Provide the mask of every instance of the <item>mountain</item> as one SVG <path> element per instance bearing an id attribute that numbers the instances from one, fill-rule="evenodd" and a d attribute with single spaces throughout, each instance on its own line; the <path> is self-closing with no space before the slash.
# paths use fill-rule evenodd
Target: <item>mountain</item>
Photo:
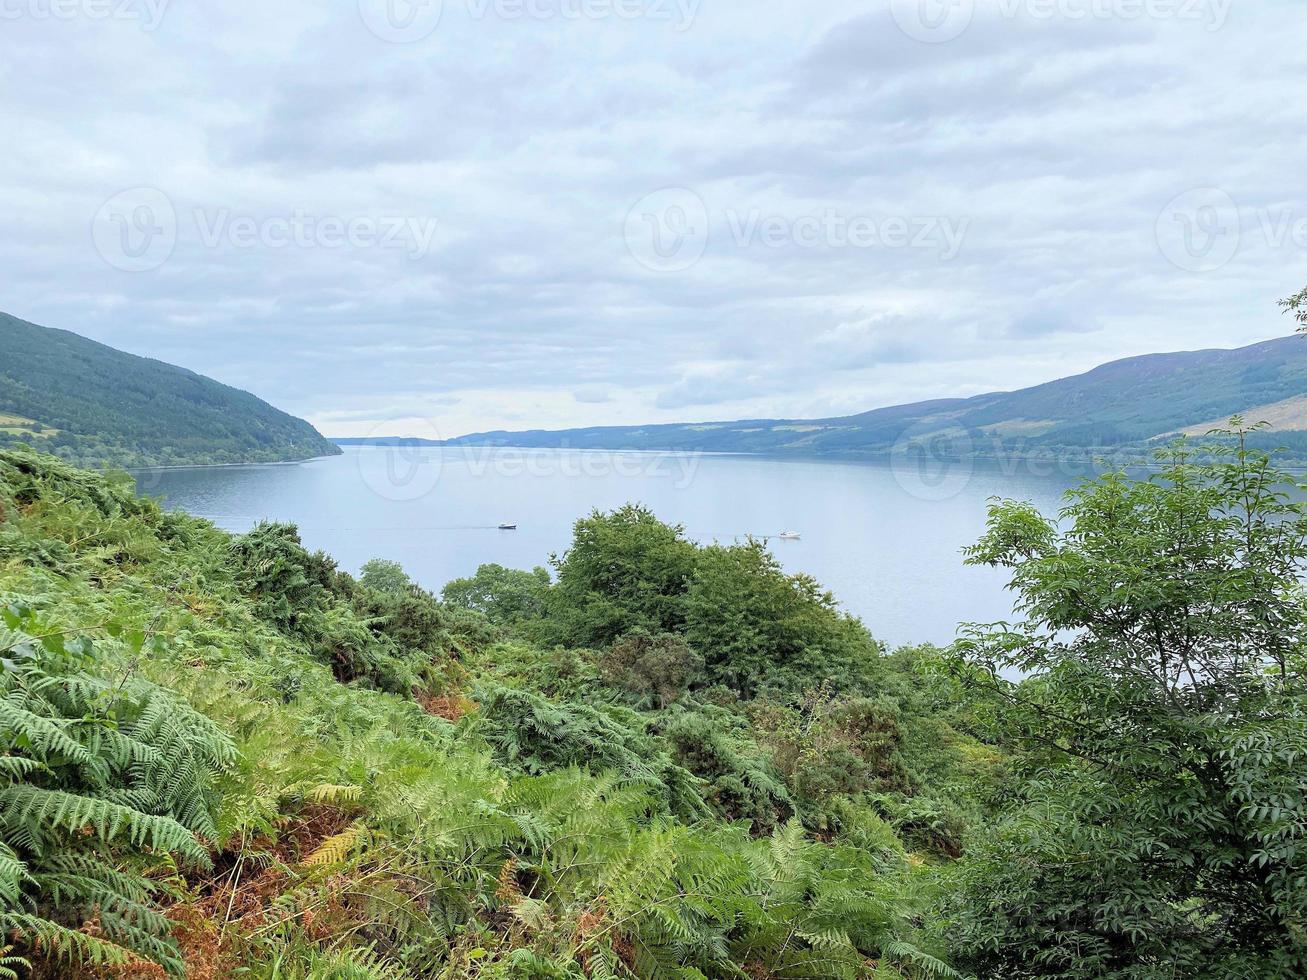
<path id="1" fill-rule="evenodd" d="M 807 420 L 758 420 L 543 431 L 477 433 L 450 440 L 445 444 L 834 455 L 879 455 L 928 441 L 936 452 L 964 455 L 1089 455 L 1121 451 L 1143 456 L 1161 441 L 1180 432 L 1200 435 L 1236 414 L 1273 423 L 1271 429 L 1253 441 L 1287 447 L 1296 456 L 1307 456 L 1307 339 L 1293 335 L 1231 350 L 1220 349 L 1146 355 L 1106 363 L 1089 372 L 1024 389 L 881 408 L 848 417 Z"/>
<path id="2" fill-rule="evenodd" d="M 135 466 L 290 461 L 340 453 L 340 449 L 323 438 L 309 423 L 282 412 L 253 395 L 172 365 L 119 351 L 67 331 L 45 328 L 0 312 L 0 445 L 22 442 L 85 465 Z"/>

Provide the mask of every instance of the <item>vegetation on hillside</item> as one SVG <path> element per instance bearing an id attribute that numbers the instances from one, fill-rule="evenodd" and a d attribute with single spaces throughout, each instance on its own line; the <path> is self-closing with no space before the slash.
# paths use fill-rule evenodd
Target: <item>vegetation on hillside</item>
<path id="1" fill-rule="evenodd" d="M 1204 431 L 1236 413 L 1264 419 L 1256 410 L 1307 395 L 1307 345 L 1298 337 L 1286 337 L 1236 349 L 1151 354 L 1107 363 L 1088 372 L 1024 389 L 886 407 L 847 417 L 803 420 L 757 420 L 545 431 L 477 433 L 449 441 L 455 445 L 871 456 L 898 455 L 906 460 L 966 457 L 1059 459 L 1080 462 L 1089 473 L 1097 457 L 1107 456 L 1117 464 L 1148 461 L 1156 447 L 1195 425 Z M 1307 417 L 1301 404 L 1292 404 L 1275 432 L 1250 436 L 1259 448 L 1288 448 L 1297 460 L 1307 459 Z M 1303 322 L 1305 297 L 1301 294 L 1281 304 Z"/>
<path id="2" fill-rule="evenodd" d="M 1057 523 L 1018 503 L 999 503 L 970 560 L 1008 567 L 1027 614 L 1023 624 L 971 629 L 953 650 L 885 650 L 809 578 L 786 575 L 760 544 L 700 547 L 638 505 L 584 517 L 551 572 L 486 567 L 433 597 L 391 562 L 370 562 L 356 578 L 303 547 L 293 526 L 266 523 L 239 537 L 134 496 L 130 482 L 88 474 L 26 449 L 0 452 L 0 921 L 10 943 L 0 975 L 316 978 L 563 978 L 1294 977 L 1307 970 L 1304 610 L 1299 577 L 1307 543 L 1307 511 L 1287 498 L 1288 483 L 1245 442 L 1206 462 L 1173 450 L 1165 473 L 1143 483 L 1115 473 L 1075 491 Z"/>
<path id="3" fill-rule="evenodd" d="M 283 413 L 250 394 L 162 362 L 128 354 L 65 331 L 46 328 L 0 313 L 0 347 L 5 353 L 0 365 L 0 446 L 24 441 L 43 451 L 87 467 L 129 467 L 298 460 L 338 453 L 338 448 L 321 437 L 307 422 Z"/>

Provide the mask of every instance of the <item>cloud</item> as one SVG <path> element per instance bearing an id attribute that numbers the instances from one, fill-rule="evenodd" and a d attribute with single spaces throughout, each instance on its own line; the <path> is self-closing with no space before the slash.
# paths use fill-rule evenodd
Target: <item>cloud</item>
<path id="1" fill-rule="evenodd" d="M 614 399 L 614 391 L 607 385 L 592 385 L 573 391 L 573 397 L 578 403 L 586 405 L 598 405 L 611 403 Z"/>
<path id="2" fill-rule="evenodd" d="M 1297 6 L 1278 0 L 1245 0 L 1220 22 L 1128 15 L 1138 6 L 1104 0 L 979 0 L 967 29 L 948 43 L 923 43 L 899 28 L 890 3 L 785 0 L 695 5 L 689 24 L 613 18 L 503 17 L 478 0 L 447 0 L 439 27 L 418 43 L 390 44 L 367 31 L 357 5 L 285 0 L 274 13 L 232 0 L 169 5 L 152 29 L 124 18 L 18 16 L 0 36 L 0 126 L 13 137 L 0 157 L 0 198 L 8 228 L 0 247 L 5 311 L 207 373 L 311 419 L 334 435 L 397 431 L 419 419 L 449 435 L 480 429 L 842 414 L 902 401 L 1022 386 L 1144 351 L 1238 345 L 1285 331 L 1273 303 L 1307 280 L 1307 242 L 1266 231 L 1307 219 L 1300 188 L 1307 150 L 1294 98 L 1307 78 L 1291 40 L 1300 29 Z M 176 247 L 158 268 L 126 273 L 99 254 L 91 231 L 106 200 L 140 186 L 163 192 L 175 212 Z M 1230 195 L 1239 231 L 1235 253 L 1213 269 L 1191 260 L 1181 226 L 1159 219 L 1184 191 L 1216 187 Z M 378 236 L 334 245 L 322 228 L 394 221 L 431 231 L 384 244 Z M 685 188 L 703 212 L 632 213 L 636 203 L 665 188 Z M 320 231 L 305 242 L 276 245 L 276 228 L 301 220 Z M 1219 0 L 1154 7 L 1217 13 Z M 941 248 L 940 228 L 956 232 L 956 251 Z M 231 231 L 240 221 L 255 229 L 249 243 Z"/>

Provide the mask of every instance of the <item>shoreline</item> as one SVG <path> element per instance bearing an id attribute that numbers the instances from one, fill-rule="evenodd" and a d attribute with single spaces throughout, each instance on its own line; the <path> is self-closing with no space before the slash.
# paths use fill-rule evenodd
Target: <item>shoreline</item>
<path id="1" fill-rule="evenodd" d="M 401 443 L 347 442 L 338 444 L 343 449 L 388 449 L 479 450 L 529 452 L 559 452 L 690 456 L 816 462 L 871 463 L 892 463 L 896 455 L 891 451 L 855 453 L 790 451 L 780 452 L 761 452 L 660 448 L 635 448 L 544 446 L 481 443 L 471 444 L 451 444 L 436 442 L 407 442 Z M 963 456 L 937 455 L 931 457 L 931 463 L 1033 463 L 1056 466 L 1071 464 L 1098 471 L 1111 471 L 1111 466 L 1104 468 L 1098 464 L 1104 457 L 1063 454 L 1047 455 L 1016 452 L 1007 455 L 975 454 Z M 1119 462 L 1122 468 L 1160 470 L 1166 467 L 1147 455 L 1129 457 Z M 1277 468 L 1287 471 L 1307 473 L 1307 460 L 1294 458 L 1277 464 Z"/>
<path id="2" fill-rule="evenodd" d="M 281 466 L 294 465 L 321 460 L 333 459 L 344 454 L 343 452 L 295 459 L 221 463 L 190 463 L 132 467 L 84 467 L 101 473 L 116 469 L 129 474 L 146 473 L 192 469 L 227 468 L 261 466 Z"/>

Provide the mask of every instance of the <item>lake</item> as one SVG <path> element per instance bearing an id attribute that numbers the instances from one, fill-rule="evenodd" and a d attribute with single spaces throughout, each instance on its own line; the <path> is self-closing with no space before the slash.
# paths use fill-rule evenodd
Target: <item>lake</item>
<path id="1" fill-rule="evenodd" d="M 308 547 L 327 551 L 350 573 L 374 556 L 399 561 L 421 585 L 438 592 L 449 579 L 471 574 L 484 562 L 529 569 L 568 547 L 573 521 L 591 511 L 639 501 L 701 543 L 739 541 L 750 535 L 767 539 L 786 570 L 812 574 L 889 646 L 920 642 L 949 643 L 959 622 L 1010 618 L 1011 602 L 1002 571 L 964 566 L 960 552 L 983 532 L 988 499 L 998 496 L 1029 500 L 1050 514 L 1060 506 L 1062 493 L 1083 475 L 1062 464 L 904 459 L 857 462 L 698 454 L 540 450 L 350 447 L 344 455 L 295 464 L 150 470 L 136 473 L 139 491 L 237 532 L 263 519 L 294 522 Z M 799 531 L 799 541 L 777 538 L 785 530 Z M 502 522 L 517 522 L 518 531 L 498 530 Z"/>

